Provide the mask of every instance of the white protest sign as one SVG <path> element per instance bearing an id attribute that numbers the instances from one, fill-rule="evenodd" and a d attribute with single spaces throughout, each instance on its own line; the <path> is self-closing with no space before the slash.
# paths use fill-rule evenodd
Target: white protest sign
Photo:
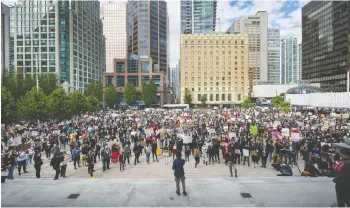
<path id="1" fill-rule="evenodd" d="M 60 134 L 61 131 L 59 130 L 55 130 L 54 129 L 53 134 Z M 33 134 L 32 135 L 33 137 Z"/>
<path id="2" fill-rule="evenodd" d="M 236 133 L 234 132 L 229 132 L 229 138 L 235 138 L 236 137 Z"/>
<path id="3" fill-rule="evenodd" d="M 38 135 L 38 132 L 36 131 L 32 131 L 31 133 L 31 137 L 32 136 L 34 137 Z"/>
<path id="4" fill-rule="evenodd" d="M 192 137 L 190 136 L 183 136 L 183 142 L 184 144 L 188 144 L 192 142 Z"/>
<path id="5" fill-rule="evenodd" d="M 289 137 L 289 129 L 287 128 L 282 128 L 281 132 L 282 134 L 282 136 L 287 137 Z"/>
<path id="6" fill-rule="evenodd" d="M 294 142 L 298 142 L 300 139 L 300 135 L 298 131 L 298 133 L 294 132 L 292 132 L 291 135 L 291 140 Z"/>
<path id="7" fill-rule="evenodd" d="M 249 150 L 245 149 L 243 149 L 243 156 L 245 157 L 249 157 Z"/>
<path id="8" fill-rule="evenodd" d="M 277 120 L 275 121 L 274 122 L 274 126 L 282 125 L 281 124 L 281 122 Z"/>
<path id="9" fill-rule="evenodd" d="M 179 133 L 177 133 L 177 137 L 180 138 L 184 139 L 182 138 L 186 135 Z"/>
<path id="10" fill-rule="evenodd" d="M 224 126 L 223 129 L 226 131 L 228 131 L 228 126 Z"/>
<path id="11" fill-rule="evenodd" d="M 133 130 L 131 133 L 132 136 L 135 136 L 136 134 L 135 130 L 134 132 Z"/>
<path id="12" fill-rule="evenodd" d="M 214 134 L 215 134 L 216 130 L 215 132 L 215 129 L 210 129 L 208 130 L 209 134 L 209 135 Z"/>

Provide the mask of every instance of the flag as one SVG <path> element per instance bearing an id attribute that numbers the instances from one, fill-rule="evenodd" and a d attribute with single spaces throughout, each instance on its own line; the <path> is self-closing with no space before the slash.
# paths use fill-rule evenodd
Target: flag
<path id="1" fill-rule="evenodd" d="M 220 20 L 220 18 L 218 18 L 215 20 Z"/>

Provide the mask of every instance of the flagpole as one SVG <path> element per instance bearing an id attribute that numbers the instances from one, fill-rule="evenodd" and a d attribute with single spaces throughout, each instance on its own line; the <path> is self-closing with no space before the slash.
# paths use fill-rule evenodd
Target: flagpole
<path id="1" fill-rule="evenodd" d="M 350 71 L 348 71 L 347 74 L 347 92 L 350 92 Z"/>

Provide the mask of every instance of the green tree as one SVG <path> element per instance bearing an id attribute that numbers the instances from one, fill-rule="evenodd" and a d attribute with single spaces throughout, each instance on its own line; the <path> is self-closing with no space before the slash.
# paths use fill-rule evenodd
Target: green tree
<path id="1" fill-rule="evenodd" d="M 84 93 L 87 98 L 88 96 L 92 95 L 98 99 L 100 101 L 102 101 L 103 97 L 103 89 L 102 82 L 98 82 L 98 83 L 94 81 L 91 81 L 88 85 Z"/>
<path id="2" fill-rule="evenodd" d="M 243 102 L 239 104 L 245 108 L 250 108 L 254 107 L 254 105 L 251 101 L 249 97 L 245 98 Z"/>
<path id="3" fill-rule="evenodd" d="M 123 93 L 123 98 L 126 103 L 126 104 L 130 105 L 134 103 L 136 100 L 136 89 L 134 85 L 130 82 L 128 82 L 124 88 Z"/>
<path id="4" fill-rule="evenodd" d="M 17 108 L 15 100 L 11 93 L 7 88 L 8 87 L 3 86 L 1 89 L 1 121 L 3 124 L 7 124 L 11 123 L 16 120 L 17 112 Z"/>
<path id="5" fill-rule="evenodd" d="M 278 95 L 278 96 L 273 97 L 271 101 L 272 106 L 276 108 L 286 112 L 290 111 L 290 102 L 285 102 L 282 95 Z"/>
<path id="6" fill-rule="evenodd" d="M 206 105 L 207 99 L 207 95 L 205 94 L 203 95 L 202 95 L 200 100 L 202 104 L 202 107 L 205 107 Z"/>
<path id="7" fill-rule="evenodd" d="M 52 92 L 48 97 L 48 104 L 50 108 L 50 112 L 49 113 L 54 117 L 60 119 L 62 119 L 66 118 L 71 115 L 71 108 L 70 103 L 68 99 L 68 97 L 64 89 L 62 88 L 58 88 Z"/>
<path id="8" fill-rule="evenodd" d="M 190 104 L 188 105 L 192 106 L 192 100 L 193 100 L 191 91 L 187 88 L 185 89 L 184 102 L 186 104 Z"/>
<path id="9" fill-rule="evenodd" d="M 99 107 L 100 103 L 96 97 L 92 95 L 91 95 L 86 98 L 88 103 L 88 109 L 91 113 L 92 112 L 96 111 Z"/>
<path id="10" fill-rule="evenodd" d="M 39 91 L 37 91 L 36 87 L 34 87 L 24 95 L 20 100 L 19 104 L 19 108 L 20 114 L 23 118 L 31 120 L 38 120 L 36 119 L 42 120 L 46 118 L 48 110 L 48 106 L 47 97 L 43 91 L 39 88 Z"/>
<path id="11" fill-rule="evenodd" d="M 118 92 L 117 94 L 115 87 L 113 85 L 109 85 L 111 86 L 108 86 L 105 92 L 105 101 L 108 107 L 110 108 L 114 108 L 114 105 L 117 105 L 118 97 Z"/>
<path id="12" fill-rule="evenodd" d="M 38 77 L 40 89 L 41 87 L 46 95 L 50 95 L 53 92 L 58 88 L 58 80 L 56 74 L 40 74 Z M 35 74 L 33 77 L 35 81 L 35 86 L 36 84 L 36 79 Z"/>
<path id="13" fill-rule="evenodd" d="M 83 93 L 82 93 L 79 91 L 73 91 L 68 95 L 68 99 L 71 107 L 72 113 L 77 114 L 82 111 L 84 111 L 83 112 L 88 110 L 88 105 L 87 100 Z"/>
<path id="14" fill-rule="evenodd" d="M 155 83 L 151 80 L 150 81 L 148 84 L 145 82 L 142 83 L 142 91 L 141 98 L 145 103 L 148 106 L 150 106 L 155 103 L 156 95 L 157 91 L 157 87 Z"/>

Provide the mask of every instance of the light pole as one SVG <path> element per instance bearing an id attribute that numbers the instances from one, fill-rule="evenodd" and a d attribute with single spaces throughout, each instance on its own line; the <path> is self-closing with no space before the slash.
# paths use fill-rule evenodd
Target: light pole
<path id="1" fill-rule="evenodd" d="M 36 85 L 37 91 L 39 91 L 39 87 L 38 72 L 39 71 L 38 64 L 38 54 L 36 54 Z"/>

